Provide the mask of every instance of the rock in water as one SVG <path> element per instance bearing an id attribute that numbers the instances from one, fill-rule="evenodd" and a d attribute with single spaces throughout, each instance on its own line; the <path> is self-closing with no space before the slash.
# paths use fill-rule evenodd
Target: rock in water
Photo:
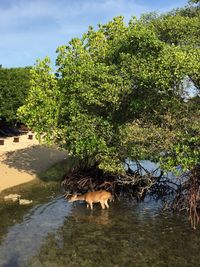
<path id="1" fill-rule="evenodd" d="M 13 200 L 11 201 L 15 202 L 18 201 L 20 199 L 21 195 L 15 194 L 10 194 L 6 196 L 4 196 L 4 200 L 7 201 Z"/>
<path id="2" fill-rule="evenodd" d="M 19 199 L 19 204 L 22 205 L 28 205 L 32 203 L 34 201 L 25 199 Z"/>

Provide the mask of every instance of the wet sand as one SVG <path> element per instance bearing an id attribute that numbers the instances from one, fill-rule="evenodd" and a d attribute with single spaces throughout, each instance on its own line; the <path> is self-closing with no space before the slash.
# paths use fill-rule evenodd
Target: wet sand
<path id="1" fill-rule="evenodd" d="M 34 135 L 32 140 L 28 140 L 28 134 L 25 134 L 19 137 L 19 142 L 13 142 L 13 137 L 5 138 L 4 145 L 0 145 L 0 192 L 8 188 L 24 183 L 26 183 L 36 178 L 38 174 L 45 170 L 49 168 L 56 163 L 61 161 L 66 158 L 66 151 L 61 151 L 55 148 L 51 148 L 39 144 Z"/>

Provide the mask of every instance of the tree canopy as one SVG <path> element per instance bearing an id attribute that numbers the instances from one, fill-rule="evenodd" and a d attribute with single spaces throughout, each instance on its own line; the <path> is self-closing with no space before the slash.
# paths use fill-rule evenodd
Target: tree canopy
<path id="1" fill-rule="evenodd" d="M 97 29 L 89 27 L 88 32 L 83 34 L 82 38 L 74 38 L 66 45 L 60 46 L 57 50 L 57 70 L 55 74 L 51 68 L 51 62 L 48 57 L 36 63 L 32 72 L 31 89 L 25 104 L 19 110 L 19 116 L 47 142 L 55 143 L 64 148 L 70 153 L 77 156 L 86 161 L 90 160 L 101 169 L 114 173 L 125 171 L 125 159 L 149 159 L 162 160 L 163 166 L 170 168 L 179 164 L 185 169 L 194 167 L 199 161 L 199 151 L 200 135 L 198 102 L 200 85 L 200 59 L 199 38 L 200 20 L 198 7 L 192 6 L 172 11 L 163 15 L 158 15 L 154 13 L 147 14 L 138 19 L 133 17 L 126 26 L 122 16 L 116 17 L 105 25 L 98 25 Z M 196 101 L 186 101 L 187 88 L 192 85 L 196 87 L 197 92 Z"/>
<path id="2" fill-rule="evenodd" d="M 28 94 L 28 93 L 30 86 L 29 81 L 30 83 L 30 67 L 24 68 L 9 68 L 11 69 L 1 67 L 0 70 L 0 118 L 3 118 L 10 122 L 18 120 L 17 119 L 17 109 L 24 104 L 24 102 Z"/>

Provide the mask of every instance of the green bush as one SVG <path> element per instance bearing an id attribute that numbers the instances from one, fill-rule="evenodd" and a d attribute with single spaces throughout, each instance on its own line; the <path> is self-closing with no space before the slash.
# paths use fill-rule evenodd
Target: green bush
<path id="1" fill-rule="evenodd" d="M 30 86 L 30 67 L 27 67 L 23 68 L 0 68 L 0 118 L 4 118 L 5 120 L 9 122 L 13 122 L 17 120 L 17 109 L 24 104 L 25 99 L 28 93 Z"/>

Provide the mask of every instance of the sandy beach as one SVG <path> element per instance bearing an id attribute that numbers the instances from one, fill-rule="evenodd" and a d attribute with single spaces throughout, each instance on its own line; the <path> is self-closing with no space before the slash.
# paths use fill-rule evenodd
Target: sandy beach
<path id="1" fill-rule="evenodd" d="M 28 139 L 28 134 L 25 134 L 19 137 L 19 142 L 13 142 L 13 137 L 9 137 L 4 139 L 4 145 L 0 145 L 0 192 L 8 188 L 24 183 L 26 183 L 36 178 L 39 173 L 47 169 L 54 164 L 63 160 L 66 158 L 66 152 L 40 145 L 34 135 L 32 140 Z"/>

